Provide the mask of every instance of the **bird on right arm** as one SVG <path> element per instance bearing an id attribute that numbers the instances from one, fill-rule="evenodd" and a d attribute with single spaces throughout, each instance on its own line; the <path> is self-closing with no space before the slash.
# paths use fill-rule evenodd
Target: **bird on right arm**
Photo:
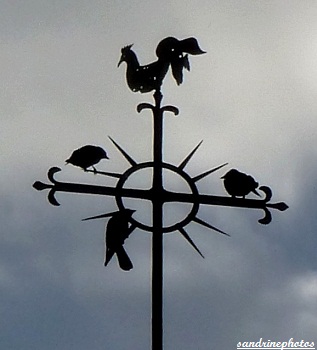
<path id="1" fill-rule="evenodd" d="M 235 169 L 230 169 L 225 175 L 220 178 L 224 180 L 224 186 L 227 192 L 233 197 L 241 197 L 245 198 L 245 196 L 252 192 L 258 196 L 261 196 L 256 190 L 259 184 L 256 182 L 252 176 L 242 173 Z"/>

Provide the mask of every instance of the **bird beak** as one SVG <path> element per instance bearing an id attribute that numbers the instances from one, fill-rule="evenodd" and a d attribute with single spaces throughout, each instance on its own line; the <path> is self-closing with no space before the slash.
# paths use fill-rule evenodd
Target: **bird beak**
<path id="1" fill-rule="evenodd" d="M 123 58 L 122 55 L 118 63 L 117 67 L 119 67 L 123 61 Z"/>

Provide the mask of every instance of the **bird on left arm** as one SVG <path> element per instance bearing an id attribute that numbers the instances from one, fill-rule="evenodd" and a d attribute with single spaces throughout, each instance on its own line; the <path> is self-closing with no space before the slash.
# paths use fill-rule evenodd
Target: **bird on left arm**
<path id="1" fill-rule="evenodd" d="M 104 149 L 98 146 L 88 145 L 86 145 L 74 151 L 71 155 L 65 162 L 73 165 L 76 166 L 80 167 L 85 171 L 87 171 L 87 168 L 92 167 L 94 170 L 94 172 L 98 172 L 94 166 L 95 164 L 99 163 L 101 159 L 109 159 L 108 155 Z"/>

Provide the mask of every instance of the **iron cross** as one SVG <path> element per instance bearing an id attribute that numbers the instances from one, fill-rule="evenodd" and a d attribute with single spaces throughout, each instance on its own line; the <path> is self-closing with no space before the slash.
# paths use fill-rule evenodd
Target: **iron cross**
<path id="1" fill-rule="evenodd" d="M 154 104 L 142 103 L 137 106 L 138 113 L 145 109 L 149 109 L 153 116 L 153 160 L 141 163 L 136 162 L 117 142 L 110 138 L 112 142 L 125 158 L 130 166 L 124 173 L 96 172 L 101 175 L 117 178 L 116 187 L 85 184 L 60 182 L 55 179 L 55 174 L 62 170 L 56 166 L 49 169 L 48 174 L 49 184 L 37 181 L 32 185 L 37 191 L 48 190 L 48 200 L 52 205 L 59 206 L 55 196 L 55 192 L 62 192 L 101 195 L 114 197 L 119 210 L 125 209 L 124 198 L 130 198 L 146 200 L 152 203 L 152 224 L 148 225 L 134 218 L 130 218 L 130 233 L 137 228 L 152 233 L 152 350 L 163 350 L 163 344 L 163 237 L 164 233 L 178 231 L 202 257 L 203 255 L 187 233 L 186 227 L 191 221 L 224 235 L 228 234 L 198 217 L 200 205 L 204 205 L 258 209 L 264 211 L 264 215 L 257 221 L 261 224 L 269 224 L 273 218 L 269 209 L 276 209 L 280 211 L 285 211 L 289 207 L 283 202 L 271 203 L 272 193 L 271 189 L 265 185 L 258 188 L 264 193 L 264 199 L 250 199 L 211 195 L 198 193 L 197 182 L 223 167 L 226 163 L 193 177 L 185 171 L 187 165 L 201 144 L 201 141 L 178 166 L 163 161 L 163 132 L 164 112 L 170 112 L 177 116 L 180 111 L 173 105 L 161 106 L 163 96 L 159 87 L 154 90 Z M 165 203 L 185 203 L 190 204 L 191 208 L 185 217 L 177 222 L 170 225 L 164 225 L 164 211 L 163 207 Z M 152 184 L 150 189 L 125 188 L 125 185 L 130 176 L 144 169 L 152 169 Z M 164 170 L 169 170 L 184 180 L 191 191 L 184 193 L 168 190 L 164 186 Z M 192 49 L 192 40 L 184 40 L 187 52 L 194 54 L 199 49 Z M 113 212 L 87 218 L 86 220 L 112 216 Z"/>

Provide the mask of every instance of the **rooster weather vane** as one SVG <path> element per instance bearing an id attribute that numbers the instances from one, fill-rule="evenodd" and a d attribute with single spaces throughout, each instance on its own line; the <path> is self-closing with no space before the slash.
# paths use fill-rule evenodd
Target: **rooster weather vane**
<path id="1" fill-rule="evenodd" d="M 52 184 L 47 184 L 37 181 L 32 186 L 37 190 L 49 189 L 48 200 L 52 205 L 59 206 L 55 196 L 55 192 L 62 192 L 103 195 L 114 197 L 118 208 L 117 211 L 83 219 L 88 220 L 102 218 L 109 218 L 106 229 L 106 244 L 105 267 L 116 254 L 120 268 L 126 271 L 132 270 L 133 265 L 123 246 L 124 242 L 136 228 L 152 233 L 152 350 L 163 350 L 163 312 L 162 308 L 163 294 L 163 233 L 178 231 L 203 258 L 202 253 L 190 237 L 185 228 L 189 223 L 194 222 L 219 233 L 229 236 L 228 234 L 200 218 L 198 214 L 200 205 L 212 205 L 256 209 L 264 210 L 264 216 L 257 221 L 265 225 L 270 223 L 272 219 L 270 209 L 285 210 L 289 207 L 284 202 L 270 203 L 272 192 L 268 186 L 260 186 L 251 176 L 234 169 L 229 170 L 222 178 L 225 189 L 230 196 L 219 196 L 200 194 L 195 183 L 227 165 L 226 163 L 193 177 L 185 171 L 186 166 L 200 146 L 202 141 L 194 148 L 180 164 L 176 166 L 163 161 L 163 116 L 165 112 L 172 112 L 175 116 L 180 113 L 177 107 L 169 105 L 161 106 L 162 98 L 161 88 L 164 79 L 170 68 L 173 77 L 178 85 L 182 84 L 184 70 L 190 70 L 189 55 L 199 55 L 204 54 L 195 38 L 190 38 L 179 40 L 173 37 L 167 37 L 160 42 L 156 49 L 157 60 L 147 65 L 141 66 L 131 44 L 121 49 L 121 57 L 117 67 L 126 62 L 126 78 L 129 88 L 134 92 L 147 93 L 153 91 L 154 105 L 147 103 L 140 103 L 137 107 L 138 113 L 146 109 L 151 110 L 153 117 L 153 160 L 141 163 L 136 162 L 116 141 L 109 137 L 114 146 L 119 150 L 130 166 L 124 173 L 100 172 L 94 166 L 102 159 L 108 159 L 107 153 L 100 147 L 87 145 L 75 150 L 66 162 L 79 167 L 88 172 L 115 178 L 117 182 L 115 187 L 63 182 L 57 181 L 54 176 L 62 170 L 57 167 L 49 168 L 48 177 Z M 135 210 L 125 206 L 124 198 L 142 199 L 152 203 L 152 224 L 148 225 L 132 217 Z M 191 208 L 185 217 L 175 223 L 168 225 L 164 225 L 164 203 L 188 203 Z M 125 187 L 127 180 L 135 173 L 144 169 L 152 169 L 152 188 L 144 189 Z M 188 184 L 189 192 L 175 192 L 166 189 L 164 185 L 164 173 L 167 170 L 175 174 Z M 261 197 L 257 189 L 265 194 L 263 199 L 250 199 L 245 197 L 251 192 Z"/>

